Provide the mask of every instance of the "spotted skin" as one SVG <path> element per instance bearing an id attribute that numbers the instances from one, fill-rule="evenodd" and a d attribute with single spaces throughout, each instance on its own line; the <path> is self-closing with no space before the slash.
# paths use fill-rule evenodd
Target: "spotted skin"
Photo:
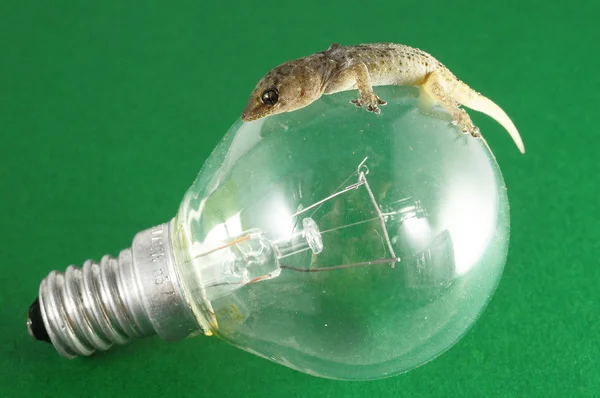
<path id="1" fill-rule="evenodd" d="M 360 96 L 351 102 L 360 107 L 364 107 L 369 112 L 380 113 L 380 107 L 386 104 L 385 100 L 377 96 L 373 90 L 374 86 L 394 85 L 403 86 L 418 86 L 436 102 L 446 109 L 463 132 L 478 137 L 480 133 L 468 114 L 460 105 L 485 113 L 497 121 L 508 131 L 521 153 L 525 152 L 522 140 L 515 126 L 503 110 L 490 100 L 472 89 L 460 80 L 447 68 L 431 55 L 419 49 L 399 44 L 387 43 L 364 44 L 352 46 L 342 46 L 334 42 L 327 50 L 281 64 L 267 73 L 258 83 L 252 93 L 242 114 L 243 121 L 251 121 L 275 114 L 297 110 L 310 104 L 322 96 L 348 90 L 358 90 Z"/>

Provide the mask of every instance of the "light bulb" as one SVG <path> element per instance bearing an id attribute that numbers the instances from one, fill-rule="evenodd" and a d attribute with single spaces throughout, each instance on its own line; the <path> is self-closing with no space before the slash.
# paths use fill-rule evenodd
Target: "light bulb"
<path id="1" fill-rule="evenodd" d="M 475 321 L 497 287 L 507 255 L 509 232 L 509 207 L 504 183 L 498 165 L 484 140 L 462 135 L 443 110 L 421 110 L 418 89 L 382 87 L 379 94 L 389 102 L 378 116 L 348 104 L 355 93 L 349 92 L 328 96 L 303 109 L 247 123 L 236 122 L 215 149 L 184 198 L 175 219 L 137 234 L 130 249 L 123 250 L 116 259 L 106 255 L 99 264 L 89 261 L 81 269 L 70 266 L 64 274 L 53 271 L 40 285 L 39 298 L 30 309 L 29 331 L 39 339 L 50 341 L 63 356 L 88 355 L 140 336 L 156 334 L 169 341 L 200 334 L 214 335 L 240 348 L 305 373 L 328 378 L 357 380 L 381 378 L 405 372 L 429 361 L 451 347 Z"/>

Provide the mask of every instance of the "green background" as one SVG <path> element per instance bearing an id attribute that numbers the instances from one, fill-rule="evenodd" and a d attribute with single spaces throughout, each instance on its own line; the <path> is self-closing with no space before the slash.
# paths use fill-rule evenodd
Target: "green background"
<path id="1" fill-rule="evenodd" d="M 186 396 L 257 397 L 600 396 L 600 293 L 598 178 L 600 133 L 597 118 L 600 103 L 598 1 L 587 0 L 555 6 L 546 1 L 370 1 L 232 2 L 128 2 L 112 0 L 89 2 L 2 0 L 0 6 L 0 222 L 2 226 L 0 288 L 0 396 Z M 325 49 L 334 41 L 346 44 L 391 41 L 419 47 L 433 54 L 464 80 L 505 108 L 521 132 L 528 152 L 521 156 L 501 127 L 486 116 L 471 112 L 497 157 L 505 176 L 512 210 L 511 246 L 505 273 L 494 298 L 474 327 L 457 345 L 436 360 L 403 376 L 371 382 L 337 382 L 307 376 L 241 351 L 213 338 L 199 337 L 171 344 L 151 337 L 94 357 L 69 361 L 58 356 L 51 346 L 31 341 L 25 329 L 26 311 L 46 273 L 128 247 L 135 232 L 170 219 L 206 157 L 241 112 L 256 81 L 277 64 Z"/>

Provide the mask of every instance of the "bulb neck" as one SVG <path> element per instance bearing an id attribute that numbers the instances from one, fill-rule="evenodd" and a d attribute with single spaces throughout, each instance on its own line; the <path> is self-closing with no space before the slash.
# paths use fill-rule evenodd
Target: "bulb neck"
<path id="1" fill-rule="evenodd" d="M 32 305 L 29 312 L 28 327 L 30 333 L 35 339 L 49 341 L 61 355 L 70 358 L 80 355 L 87 356 L 98 350 L 107 350 L 114 344 L 124 344 L 132 339 L 157 334 L 167 341 L 174 341 L 202 331 L 185 296 L 172 252 L 171 231 L 173 221 L 140 232 L 135 236 L 131 248 L 122 250 L 117 258 L 107 255 L 98 263 L 88 259 L 81 268 L 69 266 L 64 273 L 53 271 L 42 281 L 39 290 L 39 297 Z"/>

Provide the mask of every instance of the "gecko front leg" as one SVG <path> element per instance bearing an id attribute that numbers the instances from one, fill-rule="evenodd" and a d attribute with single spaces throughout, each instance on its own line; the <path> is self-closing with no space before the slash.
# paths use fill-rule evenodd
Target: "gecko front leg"
<path id="1" fill-rule="evenodd" d="M 380 112 L 378 105 L 386 105 L 386 101 L 383 100 L 376 95 L 372 88 L 369 72 L 365 64 L 361 62 L 358 62 L 342 70 L 329 81 L 325 87 L 324 94 L 331 94 L 355 88 L 359 89 L 359 98 L 350 102 L 359 107 L 364 107 L 369 111 L 379 114 Z"/>

